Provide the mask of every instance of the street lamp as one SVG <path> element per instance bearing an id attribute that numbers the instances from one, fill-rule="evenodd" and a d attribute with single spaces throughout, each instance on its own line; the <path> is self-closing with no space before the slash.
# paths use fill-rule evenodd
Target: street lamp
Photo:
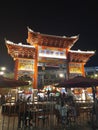
<path id="1" fill-rule="evenodd" d="M 6 68 L 7 67 L 1 67 L 0 70 L 0 75 L 4 75 Z"/>
<path id="2" fill-rule="evenodd" d="M 6 67 L 1 67 L 1 70 L 4 71 L 6 70 Z"/>
<path id="3" fill-rule="evenodd" d="M 59 76 L 60 78 L 64 78 L 64 74 L 62 73 L 60 73 Z"/>
<path id="4" fill-rule="evenodd" d="M 0 75 L 4 75 L 4 72 L 2 71 L 0 71 Z"/>

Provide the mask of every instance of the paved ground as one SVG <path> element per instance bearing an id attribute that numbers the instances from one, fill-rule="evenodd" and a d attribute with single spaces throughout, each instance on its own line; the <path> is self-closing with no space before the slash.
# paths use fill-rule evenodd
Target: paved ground
<path id="1" fill-rule="evenodd" d="M 80 121 L 77 122 L 79 123 L 72 124 L 68 127 L 66 129 L 62 128 L 62 127 L 61 125 L 56 123 L 54 115 L 50 115 L 52 116 L 50 117 L 48 127 L 46 123 L 45 126 L 39 125 L 38 125 L 35 127 L 31 127 L 33 126 L 29 127 L 17 128 L 17 116 L 10 116 L 2 115 L 1 112 L 1 107 L 0 110 L 0 130 L 98 130 L 96 129 L 92 129 L 91 127 L 91 123 L 87 121 L 84 119 Z"/>

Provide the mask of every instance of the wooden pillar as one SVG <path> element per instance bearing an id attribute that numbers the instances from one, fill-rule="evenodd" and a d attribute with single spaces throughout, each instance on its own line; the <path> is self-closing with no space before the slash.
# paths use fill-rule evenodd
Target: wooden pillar
<path id="1" fill-rule="evenodd" d="M 66 65 L 66 78 L 68 81 L 69 77 L 69 57 L 68 53 L 69 49 L 66 49 L 66 56 L 67 58 L 66 62 L 67 60 Z"/>
<path id="2" fill-rule="evenodd" d="M 82 63 L 82 76 L 86 76 L 85 75 L 84 63 Z"/>
<path id="3" fill-rule="evenodd" d="M 36 45 L 35 48 L 36 49 L 35 52 L 34 67 L 34 71 L 33 80 L 33 88 L 36 89 L 37 89 L 37 85 L 38 75 L 38 65 L 37 67 L 38 61 L 38 45 Z"/>
<path id="4" fill-rule="evenodd" d="M 19 60 L 17 59 L 15 59 L 15 63 L 14 72 L 14 78 L 17 79 L 18 79 L 18 66 Z"/>

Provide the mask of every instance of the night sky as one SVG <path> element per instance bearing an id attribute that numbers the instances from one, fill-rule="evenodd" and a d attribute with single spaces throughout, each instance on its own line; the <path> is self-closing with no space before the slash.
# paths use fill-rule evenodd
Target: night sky
<path id="1" fill-rule="evenodd" d="M 51 1 L 45 0 L 47 1 L 39 0 L 32 1 L 28 0 L 30 1 L 22 1 L 21 3 L 17 1 L 17 2 L 13 1 L 8 3 L 4 3 L 0 4 L 0 56 L 1 54 L 0 61 L 0 66 L 6 66 L 7 68 L 12 70 L 14 66 L 14 62 L 10 55 L 8 55 L 6 46 L 5 45 L 5 40 L 3 39 L 7 38 L 6 39 L 16 43 L 23 42 L 21 43 L 26 44 L 27 34 L 28 33 L 27 26 L 29 27 L 36 32 L 44 33 L 49 35 L 70 36 L 78 35 L 79 33 L 79 39 L 75 44 L 72 49 L 75 50 L 79 49 L 83 51 L 92 51 L 96 50 L 96 52 L 94 56 L 90 58 L 91 59 L 87 62 L 86 66 L 98 66 L 98 4 L 97 0 L 80 0 L 82 1 L 76 0 L 67 0 L 69 1 L 63 0 Z"/>

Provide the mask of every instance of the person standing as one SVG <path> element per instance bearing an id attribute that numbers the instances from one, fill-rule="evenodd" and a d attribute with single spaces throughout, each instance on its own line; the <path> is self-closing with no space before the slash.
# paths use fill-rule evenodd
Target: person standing
<path id="1" fill-rule="evenodd" d="M 27 113 L 27 102 L 23 100 L 23 101 L 18 102 L 18 128 L 22 127 L 21 126 L 21 124 L 27 126 L 25 125 L 27 125 L 26 119 Z M 22 123 L 23 123 L 24 124 L 22 124 Z"/>
<path id="2" fill-rule="evenodd" d="M 57 119 L 57 123 L 59 123 L 61 117 L 60 112 L 61 105 L 60 100 L 57 100 L 56 104 L 55 105 L 55 110 L 54 111 Z"/>
<path id="3" fill-rule="evenodd" d="M 6 103 L 5 95 L 1 95 L 1 105 Z"/>
<path id="4" fill-rule="evenodd" d="M 93 108 L 93 126 L 97 128 L 98 128 L 98 101 L 95 97 L 95 100 Z"/>
<path id="5" fill-rule="evenodd" d="M 67 103 L 66 105 L 64 101 L 61 101 L 61 106 L 59 110 L 60 111 L 61 119 L 62 126 L 65 128 L 67 124 L 67 116 L 68 110 Z"/>
<path id="6" fill-rule="evenodd" d="M 47 93 L 48 99 L 49 101 L 50 90 L 48 89 Z"/>

